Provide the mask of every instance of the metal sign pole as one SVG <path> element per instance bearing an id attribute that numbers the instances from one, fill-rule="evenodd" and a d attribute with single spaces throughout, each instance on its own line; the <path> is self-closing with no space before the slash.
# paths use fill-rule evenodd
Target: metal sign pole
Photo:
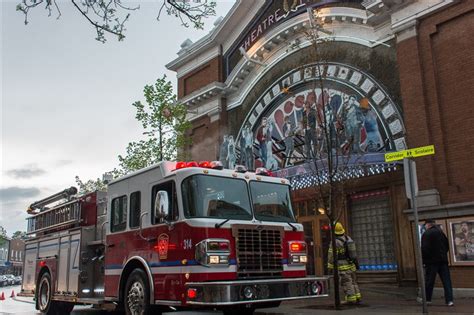
<path id="1" fill-rule="evenodd" d="M 417 206 L 417 193 L 415 190 L 415 185 L 416 178 L 414 178 L 415 171 L 414 166 L 415 162 L 408 158 L 408 169 L 410 188 L 411 196 L 415 227 L 415 241 L 416 239 L 415 248 L 416 246 L 415 254 L 416 260 L 418 273 L 419 285 L 421 292 L 423 308 L 423 314 L 428 314 L 426 297 L 425 282 L 424 272 L 422 260 L 421 247 L 421 241 L 419 235 L 418 224 L 419 220 Z"/>

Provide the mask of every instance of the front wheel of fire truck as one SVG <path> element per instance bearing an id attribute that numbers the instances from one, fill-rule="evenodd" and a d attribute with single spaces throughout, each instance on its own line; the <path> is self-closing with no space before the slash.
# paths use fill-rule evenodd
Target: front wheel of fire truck
<path id="1" fill-rule="evenodd" d="M 150 300 L 150 293 L 148 281 L 145 273 L 141 268 L 133 270 L 128 279 L 125 286 L 123 302 L 125 309 L 125 313 L 128 315 L 147 315 L 151 313 Z"/>
<path id="2" fill-rule="evenodd" d="M 51 277 L 49 272 L 45 272 L 41 277 L 38 283 L 36 293 L 36 297 L 37 309 L 44 314 L 53 315 L 66 315 L 71 313 L 74 307 L 74 304 L 70 303 L 56 301 L 52 300 L 52 285 Z"/>

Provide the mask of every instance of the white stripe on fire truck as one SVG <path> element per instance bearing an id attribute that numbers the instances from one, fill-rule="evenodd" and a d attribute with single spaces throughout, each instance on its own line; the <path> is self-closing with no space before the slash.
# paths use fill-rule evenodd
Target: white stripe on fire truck
<path id="1" fill-rule="evenodd" d="M 238 270 L 235 265 L 226 267 L 221 267 L 211 268 L 203 266 L 191 266 L 169 267 L 154 267 L 150 269 L 153 274 L 174 274 L 197 273 L 234 273 Z M 111 275 L 109 276 L 117 275 L 121 275 L 123 269 L 105 269 L 105 275 Z"/>
<path id="2" fill-rule="evenodd" d="M 203 266 L 198 265 L 194 266 L 180 266 L 158 267 L 154 267 L 150 268 L 153 274 L 173 274 L 196 273 L 214 273 L 237 272 L 237 266 L 233 265 L 226 267 L 219 267 L 211 268 Z M 305 271 L 306 267 L 303 265 L 291 266 L 284 264 L 283 267 L 283 271 Z M 116 269 L 109 268 L 105 270 L 105 275 L 121 275 L 124 268 Z"/>

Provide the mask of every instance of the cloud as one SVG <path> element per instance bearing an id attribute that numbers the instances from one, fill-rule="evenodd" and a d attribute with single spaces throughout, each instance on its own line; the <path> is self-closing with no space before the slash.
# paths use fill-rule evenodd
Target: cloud
<path id="1" fill-rule="evenodd" d="M 43 169 L 39 168 L 36 165 L 32 164 L 28 164 L 30 165 L 26 165 L 22 168 L 13 169 L 6 171 L 6 174 L 11 177 L 18 179 L 29 179 L 38 176 L 43 175 L 47 172 Z"/>
<path id="2" fill-rule="evenodd" d="M 72 164 L 74 162 L 71 160 L 63 159 L 65 160 L 59 160 L 55 162 L 56 166 L 60 167 Z"/>
<path id="3" fill-rule="evenodd" d="M 5 203 L 17 201 L 28 198 L 32 198 L 37 196 L 40 194 L 40 190 L 38 188 L 32 187 L 25 188 L 21 187 L 14 186 L 12 187 L 0 188 L 0 199 L 2 203 Z"/>

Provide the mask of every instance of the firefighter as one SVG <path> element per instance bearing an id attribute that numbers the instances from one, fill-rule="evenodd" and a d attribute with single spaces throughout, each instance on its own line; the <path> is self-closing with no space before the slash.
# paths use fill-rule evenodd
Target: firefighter
<path id="1" fill-rule="evenodd" d="M 361 299 L 361 294 L 357 285 L 355 272 L 358 268 L 358 264 L 356 256 L 356 250 L 354 241 L 349 236 L 345 235 L 345 230 L 343 226 L 340 222 L 336 222 L 335 228 L 337 257 L 337 267 L 338 269 L 342 287 L 345 294 L 345 299 L 348 304 L 356 303 L 360 303 Z M 328 268 L 331 272 L 334 267 L 333 264 L 333 251 L 330 245 L 328 256 Z"/>

